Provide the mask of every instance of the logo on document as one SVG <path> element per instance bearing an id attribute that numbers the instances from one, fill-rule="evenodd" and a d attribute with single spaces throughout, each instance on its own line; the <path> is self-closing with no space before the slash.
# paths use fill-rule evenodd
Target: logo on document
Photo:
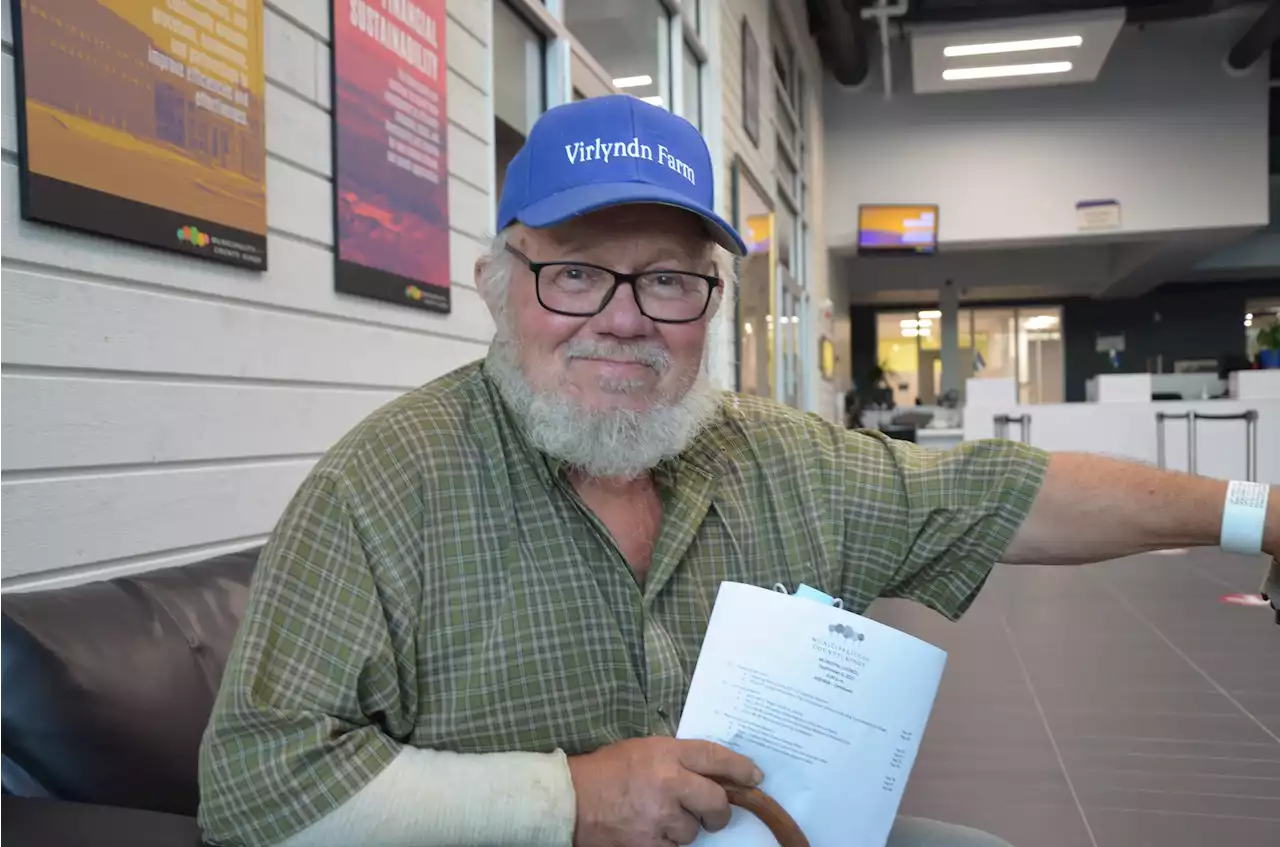
<path id="1" fill-rule="evenodd" d="M 863 668 L 868 664 L 869 658 L 862 650 L 866 637 L 864 633 L 845 623 L 834 623 L 827 625 L 825 634 L 812 636 L 812 646 L 816 653 L 823 659 L 836 662 L 852 672 L 852 668 Z"/>
<path id="2" fill-rule="evenodd" d="M 828 626 L 828 631 L 834 634 L 853 642 L 860 642 L 865 640 L 864 634 L 843 623 L 833 624 Z"/>

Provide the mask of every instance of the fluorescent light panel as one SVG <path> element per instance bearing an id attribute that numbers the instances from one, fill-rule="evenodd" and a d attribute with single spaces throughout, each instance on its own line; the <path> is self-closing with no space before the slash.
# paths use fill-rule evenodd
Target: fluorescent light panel
<path id="1" fill-rule="evenodd" d="M 954 69 L 944 70 L 942 75 L 945 80 L 951 81 L 1061 73 L 1069 72 L 1073 67 L 1072 62 L 1061 62 L 1034 63 Z"/>
<path id="2" fill-rule="evenodd" d="M 662 97 L 656 95 L 654 96 L 640 97 L 639 99 L 652 105 L 659 106 L 664 106 L 664 101 Z"/>
<path id="3" fill-rule="evenodd" d="M 1083 39 L 1078 35 L 981 44 L 949 46 L 943 49 L 945 57 L 956 57 L 982 55 L 1035 50 L 1077 47 L 1081 47 Z"/>
<path id="4" fill-rule="evenodd" d="M 612 80 L 613 85 L 618 88 L 628 88 L 648 86 L 653 83 L 650 75 L 638 75 L 628 77 L 616 78 Z"/>

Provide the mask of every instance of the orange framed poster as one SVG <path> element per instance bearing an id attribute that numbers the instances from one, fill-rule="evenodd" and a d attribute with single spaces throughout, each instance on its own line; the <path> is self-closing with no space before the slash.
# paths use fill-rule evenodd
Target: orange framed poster
<path id="1" fill-rule="evenodd" d="M 21 207 L 22 217 L 246 268 L 266 270 L 267 254 L 263 40 L 263 0 L 12 0 L 20 144 Z"/>

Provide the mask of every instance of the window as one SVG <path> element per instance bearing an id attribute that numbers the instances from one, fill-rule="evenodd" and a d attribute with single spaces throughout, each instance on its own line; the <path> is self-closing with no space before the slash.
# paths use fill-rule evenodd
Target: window
<path id="1" fill-rule="evenodd" d="M 808 177 L 804 153 L 806 142 L 803 124 L 799 116 L 804 100 L 803 81 L 799 66 L 800 60 L 777 5 L 770 4 L 770 33 L 771 72 L 768 76 L 773 100 L 775 147 L 774 175 L 778 200 L 774 231 L 778 271 L 774 286 L 774 297 L 778 305 L 775 386 L 775 399 L 798 408 L 814 409 L 817 402 L 816 380 L 810 371 L 816 369 L 814 328 L 809 273 Z"/>
<path id="2" fill-rule="evenodd" d="M 536 31 L 508 4 L 500 0 L 494 4 L 493 41 L 493 83 L 496 190 L 500 197 L 507 167 L 524 142 L 532 125 L 545 109 L 544 42 Z"/>
<path id="3" fill-rule="evenodd" d="M 1059 403 L 1064 401 L 1064 377 L 1065 367 L 1061 326 L 1061 310 L 1057 308 L 1040 308 L 1018 309 L 1017 326 L 1017 370 L 1019 402 L 1023 404 Z"/>
<path id="4" fill-rule="evenodd" d="M 1064 400 L 1064 365 L 1060 306 L 1034 306 L 1012 308 L 961 308 L 957 314 L 957 331 L 961 377 L 957 380 L 962 394 L 967 378 L 1015 378 L 1019 404 L 1058 403 Z M 883 312 L 877 315 L 877 361 L 884 366 L 897 406 L 934 405 L 941 391 L 941 312 L 935 308 L 915 311 Z"/>
<path id="5" fill-rule="evenodd" d="M 929 326 L 920 327 L 917 315 L 911 312 L 883 312 L 877 315 L 877 365 L 882 368 L 887 385 L 892 389 L 895 406 L 913 406 L 918 393 L 921 334 L 927 340 L 934 332 L 933 321 L 927 319 Z M 864 391 L 869 391 L 875 386 L 864 386 Z"/>
<path id="6" fill-rule="evenodd" d="M 1243 321 L 1246 354 L 1249 362 L 1258 362 L 1262 348 L 1259 338 L 1260 334 L 1280 325 L 1280 297 L 1253 299 L 1246 301 L 1246 310 Z"/>
<path id="7" fill-rule="evenodd" d="M 609 74 L 614 85 L 624 92 L 657 104 L 670 107 L 670 18 L 660 0 L 564 0 L 564 24 L 580 44 Z"/>
<path id="8" fill-rule="evenodd" d="M 771 296 L 772 275 L 770 253 L 773 226 L 777 225 L 770 211 L 768 199 L 758 187 L 756 181 L 747 175 L 741 163 L 735 163 L 732 172 L 738 198 L 736 226 L 749 245 L 749 254 L 740 260 L 738 292 L 735 299 L 738 321 L 737 329 L 739 346 L 737 384 L 743 394 L 773 397 L 773 304 Z"/>
<path id="9" fill-rule="evenodd" d="M 683 41 L 682 92 L 682 116 L 700 129 L 702 128 L 701 115 L 701 101 L 700 64 L 696 54 L 687 41 Z"/>
<path id="10" fill-rule="evenodd" d="M 778 207 L 776 240 L 777 244 L 777 261 L 779 265 L 789 269 L 793 268 L 794 249 L 796 218 L 788 203 L 784 200 Z"/>

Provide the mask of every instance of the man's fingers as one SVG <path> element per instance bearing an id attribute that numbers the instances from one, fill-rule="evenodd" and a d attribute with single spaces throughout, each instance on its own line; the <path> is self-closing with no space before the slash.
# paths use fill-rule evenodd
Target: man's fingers
<path id="1" fill-rule="evenodd" d="M 703 776 L 725 778 L 746 786 L 756 786 L 763 780 L 763 774 L 752 760 L 720 744 L 699 740 L 685 740 L 679 743 L 679 761 L 685 768 Z"/>
<path id="2" fill-rule="evenodd" d="M 701 832 L 702 826 L 694 815 L 686 811 L 667 825 L 664 834 L 667 839 L 678 845 L 688 845 L 693 843 Z"/>
<path id="3" fill-rule="evenodd" d="M 700 826 L 710 832 L 721 830 L 729 823 L 731 811 L 725 789 L 714 781 L 690 771 L 680 781 L 676 788 L 678 801 L 685 810 L 700 822 Z"/>

